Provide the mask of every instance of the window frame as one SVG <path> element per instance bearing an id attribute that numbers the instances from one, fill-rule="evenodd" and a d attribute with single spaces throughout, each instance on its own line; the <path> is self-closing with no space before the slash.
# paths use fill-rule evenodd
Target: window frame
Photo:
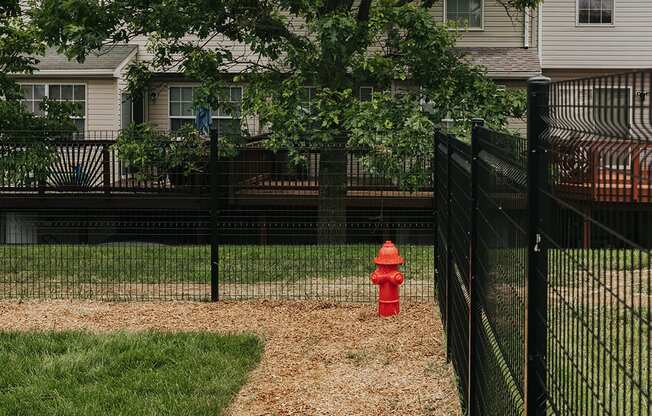
<path id="1" fill-rule="evenodd" d="M 173 131 L 172 124 L 173 119 L 191 120 L 195 120 L 197 114 L 190 116 L 173 116 L 171 113 L 171 88 L 190 88 L 194 89 L 200 86 L 197 84 L 169 84 L 167 90 L 168 94 L 167 101 L 167 111 L 168 127 L 169 131 Z M 238 117 L 220 115 L 219 110 L 212 113 L 211 120 L 240 120 L 242 123 L 242 115 L 240 109 L 240 116 Z M 242 96 L 245 88 L 241 85 L 235 84 L 228 84 L 223 88 L 229 88 L 229 99 L 231 95 L 230 88 L 239 88 L 241 98 L 240 105 L 242 102 Z M 193 93 L 193 102 L 194 100 L 194 91 Z"/>
<path id="2" fill-rule="evenodd" d="M 597 28 L 604 27 L 606 28 L 615 27 L 616 19 L 616 12 L 617 0 L 612 0 L 612 16 L 611 23 L 581 23 L 579 20 L 580 16 L 580 12 L 579 3 L 582 0 L 575 0 L 575 13 L 576 11 L 575 19 L 575 23 L 576 27 L 582 27 Z"/>
<path id="3" fill-rule="evenodd" d="M 31 86 L 33 91 L 33 87 L 39 85 L 45 86 L 45 93 L 44 97 L 50 98 L 50 86 L 73 86 L 73 104 L 74 102 L 74 86 L 84 86 L 84 97 L 83 116 L 70 116 L 72 120 L 84 120 L 84 129 L 79 133 L 83 133 L 89 131 L 88 126 L 88 86 L 86 82 L 19 82 L 18 84 L 21 88 L 25 86 Z M 68 100 L 57 99 L 58 102 L 64 102 Z M 21 99 L 21 103 L 27 100 Z M 48 112 L 42 112 L 46 115 Z M 28 101 L 34 101 L 33 99 Z"/>
<path id="4" fill-rule="evenodd" d="M 485 31 L 485 11 L 486 9 L 485 4 L 485 0 L 480 0 L 481 4 L 481 23 L 480 27 L 459 27 L 455 28 L 453 27 L 449 27 L 447 23 L 449 22 L 448 15 L 448 0 L 443 0 L 443 21 L 449 31 L 470 32 L 480 32 Z"/>

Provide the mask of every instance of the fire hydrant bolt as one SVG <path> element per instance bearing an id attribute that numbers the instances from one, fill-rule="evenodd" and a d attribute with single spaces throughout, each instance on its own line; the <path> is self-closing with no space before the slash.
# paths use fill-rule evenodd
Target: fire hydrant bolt
<path id="1" fill-rule="evenodd" d="M 399 286 L 404 282 L 404 275 L 398 270 L 399 265 L 403 264 L 404 260 L 399 254 L 398 250 L 391 241 L 386 241 L 379 251 L 378 256 L 374 259 L 374 263 L 379 266 L 371 275 L 371 282 L 379 287 L 378 312 L 379 316 L 389 316 L 398 314 L 400 309 L 399 300 Z"/>

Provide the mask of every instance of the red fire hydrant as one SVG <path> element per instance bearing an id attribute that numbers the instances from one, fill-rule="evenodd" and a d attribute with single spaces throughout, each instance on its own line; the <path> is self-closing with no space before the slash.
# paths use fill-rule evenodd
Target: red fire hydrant
<path id="1" fill-rule="evenodd" d="M 371 282 L 379 287 L 378 314 L 382 317 L 399 314 L 399 286 L 404 282 L 404 275 L 398 270 L 398 266 L 404 263 L 404 259 L 399 255 L 399 251 L 391 241 L 386 241 L 379 251 L 378 256 L 374 259 L 374 263 L 379 266 L 371 275 Z"/>

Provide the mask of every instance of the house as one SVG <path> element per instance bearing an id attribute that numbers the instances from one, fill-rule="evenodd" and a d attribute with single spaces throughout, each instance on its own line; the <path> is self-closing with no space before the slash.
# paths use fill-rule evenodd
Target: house
<path id="1" fill-rule="evenodd" d="M 652 2 L 648 0 L 546 0 L 540 8 L 541 38 L 539 52 L 541 59 L 543 74 L 556 81 L 586 78 L 582 81 L 564 83 L 551 90 L 552 100 L 566 107 L 555 110 L 564 113 L 566 126 L 555 134 L 586 143 L 582 148 L 596 171 L 606 176 L 616 177 L 616 172 L 640 171 L 647 176 L 652 168 L 652 148 L 631 145 L 630 139 L 637 139 L 646 143 L 649 138 L 649 98 L 652 88 L 652 76 L 649 71 L 632 74 L 636 70 L 652 68 Z M 611 141 L 609 148 L 589 144 L 593 139 L 600 136 Z M 604 183 L 600 183 L 600 188 L 612 189 Z M 631 181 L 642 175 L 632 175 Z"/>
<path id="2" fill-rule="evenodd" d="M 22 89 L 24 98 L 23 103 L 30 110 L 36 113 L 40 112 L 39 104 L 44 97 L 59 100 L 71 101 L 80 104 L 81 114 L 74 120 L 80 131 L 94 131 L 99 135 L 120 129 L 128 121 L 142 121 L 145 117 L 140 107 L 126 100 L 122 92 L 124 88 L 124 70 L 138 57 L 138 45 L 118 45 L 96 53 L 90 54 L 83 64 L 69 60 L 64 56 L 56 53 L 55 49 L 48 49 L 37 66 L 37 70 L 31 75 L 17 75 L 16 78 Z"/>
<path id="3" fill-rule="evenodd" d="M 128 44 L 108 47 L 87 57 L 84 63 L 72 62 L 49 48 L 33 74 L 15 76 L 23 89 L 25 106 L 32 111 L 40 112 L 39 103 L 44 96 L 54 99 L 74 101 L 81 105 L 82 111 L 75 121 L 86 139 L 114 139 L 118 131 L 133 122 L 148 122 L 162 130 L 174 130 L 194 120 L 193 89 L 197 84 L 174 69 L 155 73 L 143 97 L 131 100 L 125 93 L 127 68 L 131 63 L 148 60 L 152 55 L 147 47 L 148 39 L 140 36 Z M 510 16 L 497 0 L 441 0 L 430 10 L 434 20 L 441 22 L 450 22 L 462 29 L 451 29 L 459 32 L 458 46 L 472 62 L 486 67 L 489 76 L 507 88 L 525 88 L 527 78 L 542 72 L 537 51 L 538 36 L 536 13 L 518 13 Z M 124 171 L 106 149 L 107 144 L 89 143 L 87 149 L 62 152 L 60 165 L 70 170 L 78 163 L 92 164 L 93 168 L 83 170 L 88 175 L 95 175 L 85 181 L 94 184 L 92 191 L 84 195 L 92 199 L 82 200 L 78 198 L 57 199 L 56 191 L 45 192 L 43 198 L 62 204 L 60 208 L 100 209 L 117 207 L 137 200 L 141 207 L 152 209 L 169 206 L 170 202 L 161 200 L 169 195 L 150 193 L 147 198 L 137 192 L 138 199 L 121 188 L 125 182 Z M 35 189 L 27 189 L 31 198 L 5 198 L 2 207 L 8 211 L 5 219 L 0 222 L 0 241 L 17 243 L 34 241 L 44 238 L 35 231 L 41 228 L 30 215 L 13 210 L 29 208 L 25 205 L 38 200 L 34 195 Z M 247 85 L 231 84 L 226 87 L 225 95 L 237 111 L 213 113 L 214 120 L 223 130 L 244 124 L 253 135 L 260 130 L 256 118 L 241 120 L 237 108 Z M 227 45 L 235 57 L 250 54 L 245 46 L 216 36 L 206 46 Z M 420 209 L 431 204 L 431 196 L 423 195 L 419 198 L 411 198 L 414 209 Z M 203 203 L 195 198 L 186 197 L 178 200 L 181 208 Z M 362 99 L 374 90 L 370 85 L 358 91 Z M 108 198 L 104 187 L 107 182 L 114 191 Z M 238 73 L 242 69 L 234 65 L 229 72 Z M 63 177 L 78 178 L 72 172 Z M 308 86 L 306 91 L 309 102 L 311 90 Z M 399 209 L 405 209 L 407 202 L 403 201 Z M 387 207 L 392 209 L 390 201 L 384 201 Z"/>
<path id="4" fill-rule="evenodd" d="M 76 122 L 92 138 L 111 137 L 109 132 L 120 130 L 133 121 L 147 121 L 162 130 L 173 130 L 194 119 L 193 100 L 193 86 L 198 84 L 185 78 L 181 73 L 170 70 L 155 74 L 144 97 L 133 101 L 124 94 L 126 69 L 131 62 L 146 60 L 151 56 L 147 48 L 147 39 L 141 36 L 128 45 L 116 45 L 90 55 L 84 63 L 71 62 L 50 48 L 32 76 L 17 76 L 25 95 L 25 106 L 38 113 L 38 103 L 43 96 L 82 103 L 83 113 Z M 485 66 L 489 76 L 505 87 L 523 88 L 528 78 L 542 72 L 537 48 L 538 36 L 536 13 L 509 14 L 497 0 L 442 0 L 432 8 L 433 19 L 443 22 L 454 22 L 460 26 L 458 45 L 473 63 Z M 213 114 L 215 121 L 225 129 L 240 123 L 239 112 L 231 114 L 224 112 Z M 235 56 L 248 54 L 246 46 L 217 37 L 210 41 L 207 46 L 228 44 Z M 229 85 L 225 94 L 236 108 L 241 99 L 244 85 Z M 244 120 L 249 130 L 255 134 L 259 129 L 256 120 Z M 235 73 L 240 69 L 236 66 L 230 70 Z M 371 91 L 359 91 L 362 96 Z"/>
<path id="5" fill-rule="evenodd" d="M 546 0 L 541 7 L 541 46 L 539 50 L 544 75 L 551 77 L 553 81 L 558 80 L 609 74 L 616 74 L 643 68 L 652 68 L 652 1 L 645 0 Z"/>

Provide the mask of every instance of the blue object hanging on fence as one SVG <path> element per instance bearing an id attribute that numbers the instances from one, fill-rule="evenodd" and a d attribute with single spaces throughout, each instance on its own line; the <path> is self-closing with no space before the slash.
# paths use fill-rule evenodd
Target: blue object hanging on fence
<path id="1" fill-rule="evenodd" d="M 212 113 L 210 109 L 205 107 L 199 107 L 197 110 L 195 122 L 197 128 L 199 132 L 204 134 L 208 134 L 212 125 Z"/>

